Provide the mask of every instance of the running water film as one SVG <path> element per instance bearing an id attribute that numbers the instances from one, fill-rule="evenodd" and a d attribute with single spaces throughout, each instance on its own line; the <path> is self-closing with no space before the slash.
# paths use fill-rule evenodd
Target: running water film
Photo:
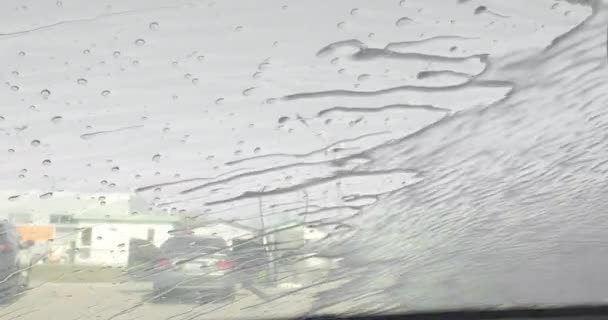
<path id="1" fill-rule="evenodd" d="M 0 9 L 0 319 L 119 320 L 272 319 L 321 315 L 402 314 L 425 311 L 595 304 L 608 302 L 608 56 L 607 47 L 608 0 L 577 1 L 573 0 L 263 0 L 1 0 Z"/>

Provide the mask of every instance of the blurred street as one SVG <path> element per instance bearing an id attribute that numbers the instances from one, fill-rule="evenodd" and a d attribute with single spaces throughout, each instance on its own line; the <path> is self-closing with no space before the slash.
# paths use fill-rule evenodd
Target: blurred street
<path id="1" fill-rule="evenodd" d="M 122 284 L 100 283 L 46 283 L 33 286 L 31 290 L 24 292 L 19 299 L 9 305 L 0 306 L 0 319 L 40 320 L 52 318 L 65 320 L 86 319 L 148 319 L 152 320 L 159 319 L 184 320 L 188 319 L 265 318 L 272 318 L 292 316 L 306 312 L 311 305 L 313 290 L 284 295 L 285 290 L 276 289 L 272 292 L 268 292 L 270 297 L 267 303 L 247 290 L 239 290 L 234 300 L 226 299 L 198 304 L 192 301 L 172 299 L 156 303 L 151 303 L 151 294 L 152 288 L 150 283 L 126 283 Z"/>

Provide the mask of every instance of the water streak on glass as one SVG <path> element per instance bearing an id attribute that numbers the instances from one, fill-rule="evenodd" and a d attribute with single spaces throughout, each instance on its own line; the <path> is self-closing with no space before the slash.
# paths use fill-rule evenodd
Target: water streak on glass
<path id="1" fill-rule="evenodd" d="M 543 305 L 597 304 L 606 301 L 608 254 L 605 175 L 608 171 L 607 48 L 608 1 L 542 0 L 489 0 L 313 1 L 113 0 L 93 2 L 75 1 L 6 0 L 0 3 L 0 79 L 0 319 L 47 319 L 51 314 L 60 319 L 160 319 L 273 318 L 332 313 L 350 314 Z"/>

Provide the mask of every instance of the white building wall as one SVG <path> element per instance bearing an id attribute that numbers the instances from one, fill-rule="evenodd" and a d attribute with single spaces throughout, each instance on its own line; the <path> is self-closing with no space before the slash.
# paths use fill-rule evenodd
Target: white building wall
<path id="1" fill-rule="evenodd" d="M 147 239 L 149 230 L 154 230 L 154 238 L 152 242 L 158 247 L 169 238 L 169 231 L 174 229 L 173 223 L 122 223 L 118 222 L 108 223 L 80 223 L 79 227 L 84 228 L 92 227 L 91 242 L 90 248 L 82 244 L 82 230 L 77 240 L 77 247 L 81 250 L 75 259 L 75 263 L 80 264 L 108 265 L 115 266 L 126 266 L 128 262 L 129 250 L 129 243 L 131 238 Z M 88 256 L 82 252 L 87 249 L 90 249 Z"/>

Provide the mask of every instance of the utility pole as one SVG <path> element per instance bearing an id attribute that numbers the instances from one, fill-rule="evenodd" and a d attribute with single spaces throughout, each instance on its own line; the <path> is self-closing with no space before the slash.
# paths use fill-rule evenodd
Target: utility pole
<path id="1" fill-rule="evenodd" d="M 261 231 L 263 236 L 262 237 L 263 244 L 266 245 L 267 242 L 265 226 L 263 213 L 263 209 L 262 196 L 258 197 L 259 214 L 260 220 L 260 225 Z M 263 189 L 262 187 L 261 193 L 263 193 L 266 187 L 264 187 Z"/>
<path id="2" fill-rule="evenodd" d="M 268 243 L 268 238 L 265 226 L 262 197 L 258 197 L 258 202 L 260 222 L 260 226 L 262 237 L 262 244 L 267 257 L 269 262 L 269 266 L 272 274 L 266 276 L 267 280 L 272 280 L 274 283 L 276 272 L 276 265 L 274 261 L 274 256 L 272 250 L 270 250 Z M 261 193 L 263 193 L 266 187 L 266 186 L 262 188 Z"/>

